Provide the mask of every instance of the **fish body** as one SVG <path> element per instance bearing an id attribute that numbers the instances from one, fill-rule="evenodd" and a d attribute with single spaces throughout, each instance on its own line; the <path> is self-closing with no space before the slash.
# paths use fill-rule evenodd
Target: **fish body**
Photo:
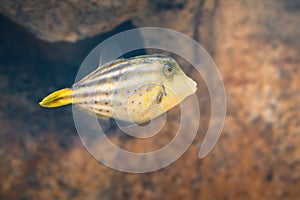
<path id="1" fill-rule="evenodd" d="M 115 118 L 123 121 L 134 122 L 140 124 L 148 121 L 162 114 L 180 103 L 188 96 L 194 93 L 197 89 L 197 84 L 185 74 L 177 63 L 172 57 L 161 54 L 147 55 L 139 56 L 127 59 L 120 59 L 99 67 L 94 71 L 75 84 L 70 88 L 63 89 L 53 93 L 48 96 L 41 101 L 40 105 L 44 107 L 56 107 L 72 103 L 86 111 L 91 112 L 102 118 Z"/>

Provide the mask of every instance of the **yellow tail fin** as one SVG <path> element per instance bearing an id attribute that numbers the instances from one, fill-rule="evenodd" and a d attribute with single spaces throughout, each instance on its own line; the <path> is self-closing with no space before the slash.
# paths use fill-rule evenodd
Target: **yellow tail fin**
<path id="1" fill-rule="evenodd" d="M 52 93 L 46 97 L 39 103 L 42 107 L 46 107 L 50 108 L 55 107 L 59 107 L 65 105 L 70 104 L 73 102 L 73 98 L 72 96 L 73 90 L 68 88 L 66 88 Z"/>

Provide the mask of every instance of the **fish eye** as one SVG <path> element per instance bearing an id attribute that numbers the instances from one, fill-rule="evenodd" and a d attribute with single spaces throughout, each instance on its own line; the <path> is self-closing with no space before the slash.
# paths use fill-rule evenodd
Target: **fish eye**
<path id="1" fill-rule="evenodd" d="M 173 74 L 174 73 L 174 69 L 172 65 L 168 64 L 164 65 L 164 66 L 163 70 L 164 74 L 168 76 Z"/>

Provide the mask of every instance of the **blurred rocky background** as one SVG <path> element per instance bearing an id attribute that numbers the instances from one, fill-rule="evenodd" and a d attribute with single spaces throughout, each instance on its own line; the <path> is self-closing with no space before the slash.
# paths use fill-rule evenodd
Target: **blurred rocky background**
<path id="1" fill-rule="evenodd" d="M 0 182 L 0 199 L 198 199 L 299 199 L 300 195 L 300 56 L 300 0 L 229 0 L 225 1 L 217 0 L 153 0 L 130 1 L 110 0 L 97 1 L 57 0 L 46 1 L 30 0 L 0 0 L 0 22 L 1 26 L 0 49 Z M 198 75 L 187 67 L 183 67 L 193 78 L 198 80 L 199 89 L 197 93 L 202 116 L 198 135 L 195 141 L 184 155 L 174 163 L 162 170 L 145 174 L 132 174 L 115 171 L 98 162 L 89 154 L 81 143 L 75 129 L 70 106 L 57 109 L 46 110 L 39 107 L 38 102 L 47 94 L 57 89 L 72 85 L 79 67 L 86 54 L 99 43 L 110 36 L 125 30 L 144 26 L 157 26 L 170 28 L 185 33 L 201 43 L 214 59 L 222 75 L 226 89 L 228 104 L 227 116 L 223 132 L 216 146 L 208 156 L 200 160 L 197 156 L 202 139 L 210 118 L 209 99 L 206 88 Z M 174 131 L 174 124 L 170 123 L 160 138 L 146 145 L 137 139 L 123 137 L 118 130 L 108 136 L 112 141 L 126 149 L 144 151 L 161 145 L 162 141 L 168 141 Z M 170 114 L 176 117 L 177 112 L 175 108 Z"/>

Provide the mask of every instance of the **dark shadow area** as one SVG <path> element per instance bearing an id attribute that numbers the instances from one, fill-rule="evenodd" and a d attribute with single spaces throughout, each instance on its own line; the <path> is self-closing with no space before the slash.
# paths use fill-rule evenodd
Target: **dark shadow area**
<path id="1" fill-rule="evenodd" d="M 38 104 L 40 100 L 48 94 L 58 89 L 71 86 L 74 82 L 78 69 L 86 55 L 97 45 L 109 37 L 123 31 L 134 28 L 133 24 L 129 21 L 122 23 L 113 30 L 75 43 L 63 42 L 57 42 L 51 43 L 38 39 L 18 25 L 12 22 L 4 16 L 0 15 L 1 32 L 0 35 L 0 74 L 2 81 L 0 88 L 1 98 L 0 110 L 3 121 L 10 128 L 10 135 L 27 130 L 28 134 L 42 137 L 45 132 L 50 132 L 57 135 L 61 138 L 62 144 L 66 142 L 63 136 L 77 135 L 74 125 L 71 110 L 71 106 L 67 106 L 56 109 L 47 109 L 41 108 Z M 145 50 L 139 50 L 125 55 L 128 57 L 143 54 Z M 141 42 L 142 38 L 138 35 L 135 40 Z M 14 126 L 17 122 L 21 126 Z"/>

